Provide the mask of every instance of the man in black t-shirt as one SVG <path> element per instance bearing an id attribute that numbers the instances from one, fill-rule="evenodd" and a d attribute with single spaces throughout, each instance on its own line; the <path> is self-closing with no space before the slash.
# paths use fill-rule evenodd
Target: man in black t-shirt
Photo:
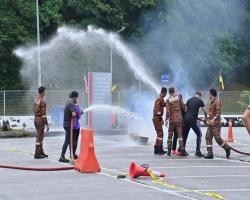
<path id="1" fill-rule="evenodd" d="M 184 142 L 184 146 L 186 146 L 186 143 L 190 129 L 192 128 L 195 133 L 196 133 L 197 137 L 197 143 L 195 156 L 202 157 L 204 157 L 203 156 L 200 150 L 201 142 L 201 138 L 202 134 L 200 129 L 197 125 L 197 120 L 199 112 L 199 109 L 202 108 L 206 119 L 207 117 L 207 113 L 204 102 L 203 101 L 201 98 L 201 96 L 202 96 L 200 92 L 196 92 L 194 96 L 187 101 L 186 106 L 186 110 L 184 118 L 185 127 L 184 130 L 184 138 L 183 136 Z"/>
<path id="2" fill-rule="evenodd" d="M 59 162 L 61 162 L 68 163 L 69 161 L 65 156 L 67 148 L 70 144 L 70 135 L 71 129 L 74 127 L 71 127 L 71 120 L 75 117 L 76 117 L 75 107 L 75 103 L 77 100 L 78 96 L 78 92 L 74 91 L 73 90 L 69 96 L 69 99 L 66 104 L 64 110 L 64 119 L 63 126 L 66 132 L 65 134 L 65 138 L 64 143 L 62 149 L 61 156 L 59 160 Z"/>

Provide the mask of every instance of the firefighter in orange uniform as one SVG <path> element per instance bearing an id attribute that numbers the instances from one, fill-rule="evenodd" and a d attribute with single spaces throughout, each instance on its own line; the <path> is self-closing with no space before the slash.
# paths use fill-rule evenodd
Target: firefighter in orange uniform
<path id="1" fill-rule="evenodd" d="M 210 89 L 210 98 L 211 102 L 209 110 L 209 116 L 207 124 L 208 124 L 208 128 L 206 134 L 206 138 L 205 136 L 208 154 L 203 157 L 206 159 L 213 159 L 213 155 L 212 142 L 214 136 L 216 142 L 224 149 L 226 153 L 226 157 L 229 158 L 230 154 L 230 148 L 226 142 L 221 138 L 221 112 L 222 104 L 220 100 L 218 99 L 217 95 L 217 91 L 214 89 Z"/>
<path id="2" fill-rule="evenodd" d="M 173 137 L 174 132 L 176 131 L 178 136 L 179 142 L 179 146 L 180 152 L 181 150 L 180 156 L 186 156 L 188 155 L 186 151 L 185 151 L 183 139 L 183 127 L 184 123 L 183 114 L 185 111 L 185 105 L 181 97 L 175 93 L 175 88 L 170 86 L 169 91 L 169 95 L 171 96 L 167 99 L 166 106 L 166 120 L 165 124 L 167 128 L 168 124 L 169 124 L 168 135 L 168 142 L 167 140 L 168 147 L 168 151 L 167 155 L 170 156 L 171 154 L 172 143 Z"/>
<path id="3" fill-rule="evenodd" d="M 36 145 L 34 158 L 37 159 L 47 158 L 49 156 L 44 153 L 43 146 L 44 133 L 45 127 L 47 127 L 47 131 L 49 131 L 48 120 L 47 122 L 46 111 L 45 92 L 45 87 L 41 86 L 38 90 L 38 95 L 34 100 L 34 116 L 35 114 L 34 124 L 37 131 L 36 140 Z"/>
<path id="4" fill-rule="evenodd" d="M 245 111 L 243 115 L 243 121 L 246 128 L 250 136 L 250 104 Z"/>
<path id="5" fill-rule="evenodd" d="M 161 93 L 157 98 L 154 105 L 153 114 L 153 122 L 157 135 L 156 142 L 154 148 L 154 154 L 162 155 L 166 153 L 163 148 L 163 128 L 164 122 L 163 120 L 164 108 L 166 105 L 164 99 L 164 98 L 167 94 L 167 90 L 164 86 L 163 88 L 162 86 Z"/>

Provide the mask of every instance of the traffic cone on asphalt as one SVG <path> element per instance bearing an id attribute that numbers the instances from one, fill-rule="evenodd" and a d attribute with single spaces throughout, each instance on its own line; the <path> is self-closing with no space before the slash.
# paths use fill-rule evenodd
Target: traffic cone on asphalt
<path id="1" fill-rule="evenodd" d="M 101 170 L 101 169 L 95 154 L 94 148 L 93 129 L 82 129 L 81 132 L 81 140 L 80 153 L 78 158 L 75 164 L 75 169 L 80 172 L 84 173 L 89 173 L 100 172 Z"/>
<path id="2" fill-rule="evenodd" d="M 233 133 L 232 123 L 232 119 L 230 119 L 228 123 L 229 124 L 228 133 L 227 140 L 225 141 L 230 142 L 234 142 Z"/>
<path id="3" fill-rule="evenodd" d="M 142 166 L 137 166 L 133 161 L 130 166 L 130 168 L 129 173 L 131 178 L 137 178 L 141 176 L 152 176 L 152 175 L 156 177 L 165 177 L 166 175 L 166 174 L 156 171 L 151 170 Z"/>

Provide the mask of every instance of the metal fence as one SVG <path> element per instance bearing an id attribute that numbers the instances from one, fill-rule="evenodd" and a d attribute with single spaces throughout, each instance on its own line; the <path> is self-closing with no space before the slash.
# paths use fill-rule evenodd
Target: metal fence
<path id="1" fill-rule="evenodd" d="M 30 91 L 22 90 L 9 90 L 5 91 L 0 91 L 0 116 L 20 116 L 33 115 L 33 102 L 34 98 L 36 95 L 36 91 L 28 90 Z M 47 90 L 46 92 L 46 96 L 47 110 L 48 114 L 51 114 L 53 107 L 58 106 L 64 106 L 69 96 L 70 90 Z M 79 89 L 79 94 L 78 103 L 81 105 L 86 105 L 87 101 L 87 97 L 83 95 L 83 94 Z"/>
<path id="2" fill-rule="evenodd" d="M 12 90 L 8 90 L 4 91 L 0 91 L 0 116 L 18 116 L 33 115 L 33 111 L 32 108 L 33 104 L 33 100 L 36 94 L 36 91 Z M 242 114 L 247 106 L 250 105 L 250 91 L 222 91 L 224 92 L 219 92 L 219 96 L 223 104 L 222 114 L 227 115 L 242 115 Z M 47 110 L 48 114 L 51 114 L 53 107 L 58 106 L 64 106 L 66 101 L 67 101 L 70 90 L 47 90 L 46 93 Z M 120 106 L 127 107 L 128 99 L 132 96 L 128 92 L 124 91 L 113 94 L 113 104 L 119 104 Z M 83 107 L 87 107 L 87 96 L 82 93 L 79 89 L 79 94 L 78 103 Z M 209 103 L 208 92 L 202 92 L 204 101 L 208 105 Z"/>
<path id="3" fill-rule="evenodd" d="M 222 114 L 225 115 L 242 115 L 248 105 L 250 105 L 250 91 L 221 91 L 217 93 L 223 105 L 222 110 Z M 113 102 L 119 102 L 118 104 L 125 107 L 127 106 L 129 101 L 133 95 L 134 94 L 129 93 L 126 91 L 122 91 L 113 95 Z M 203 91 L 202 94 L 202 98 L 207 106 L 209 106 L 210 102 L 209 97 L 209 92 L 207 91 Z M 184 101 L 188 101 L 186 100 L 192 96 L 186 95 L 188 96 L 184 96 Z"/>

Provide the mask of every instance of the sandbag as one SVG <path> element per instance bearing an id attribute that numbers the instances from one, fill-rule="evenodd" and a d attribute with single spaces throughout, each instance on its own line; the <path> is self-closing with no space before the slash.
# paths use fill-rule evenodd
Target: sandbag
<path id="1" fill-rule="evenodd" d="M 250 106 L 248 106 L 248 107 L 245 111 L 243 115 L 243 121 L 246 128 L 250 136 Z"/>

